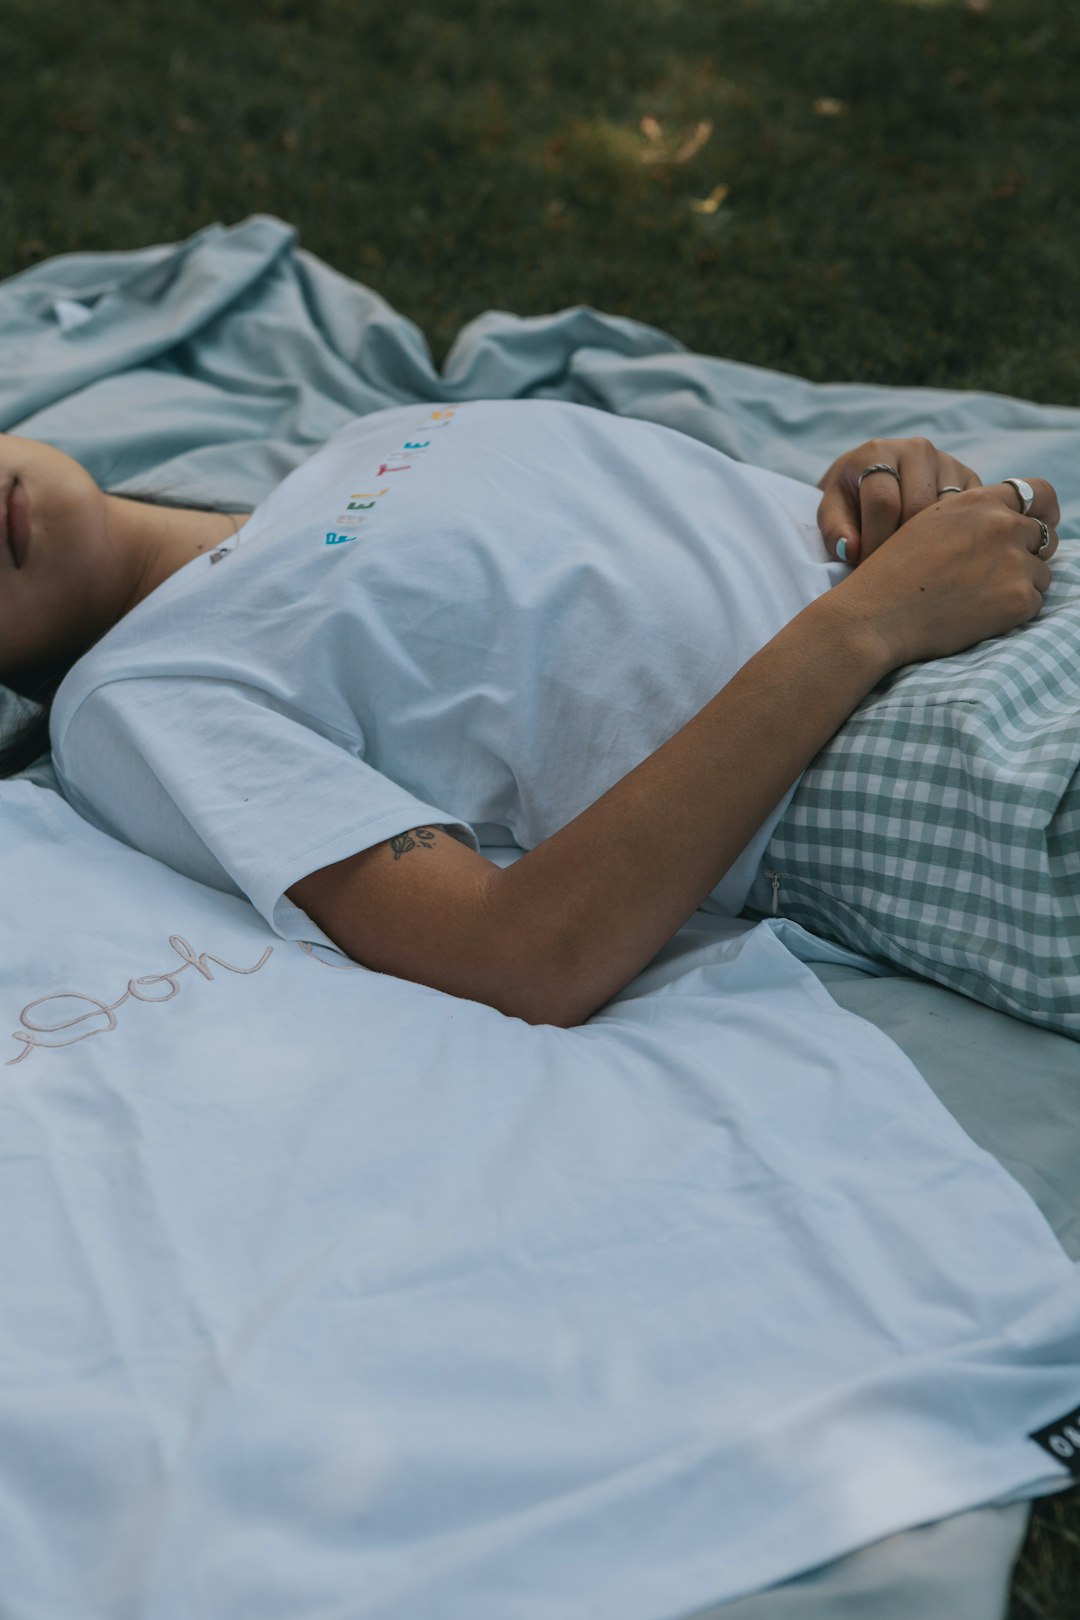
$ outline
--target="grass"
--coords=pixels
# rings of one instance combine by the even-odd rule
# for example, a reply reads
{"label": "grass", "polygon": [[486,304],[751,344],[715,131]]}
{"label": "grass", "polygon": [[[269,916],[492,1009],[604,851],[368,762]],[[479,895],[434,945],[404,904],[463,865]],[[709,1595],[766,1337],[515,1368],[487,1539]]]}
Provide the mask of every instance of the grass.
{"label": "grass", "polygon": [[297,224],[303,245],[379,291],[424,329],[440,362],[461,323],[490,306],[536,314],[581,301],[665,327],[693,349],[824,379],[983,388],[1061,403],[1080,399],[1080,350],[1073,335],[1080,296],[1080,200],[1075,183],[1080,14],[1074,0],[876,0],[729,0],[598,0],[576,7],[553,0],[419,0],[401,8],[347,0],[120,0],[96,9],[91,30],[73,0],[5,0],[4,178],[0,179],[0,275],[62,251],[132,247],[182,238],[206,223],[268,210]]}
{"label": "grass", "polygon": [[[0,0],[5,62],[0,181],[0,278],[62,252],[132,248],[181,239],[209,223],[270,211],[298,226],[302,244],[349,276],[370,284],[425,331],[438,364],[464,321],[491,307],[536,315],[582,302],[665,328],[691,349],[816,378],[998,391],[1045,402],[1080,403],[1080,191],[1077,180],[1080,5],[1070,0],[680,0],[413,0],[397,7],[360,0],[115,0],[88,13],[72,0]],[[1080,1501],[1076,1493],[1039,1502],[1013,1588],[1011,1620],[1075,1620],[1080,1607]]]}
{"label": "grass", "polygon": [[1080,1610],[1080,1492],[1074,1489],[1064,1495],[1040,1499],[1034,1506],[1028,1535],[1013,1574],[1008,1620],[1075,1620]]}

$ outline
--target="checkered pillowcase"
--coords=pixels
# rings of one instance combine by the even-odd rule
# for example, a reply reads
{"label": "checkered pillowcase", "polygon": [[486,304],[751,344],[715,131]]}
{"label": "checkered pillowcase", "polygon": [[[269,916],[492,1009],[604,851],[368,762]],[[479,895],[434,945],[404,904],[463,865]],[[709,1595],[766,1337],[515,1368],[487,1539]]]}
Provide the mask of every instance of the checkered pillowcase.
{"label": "checkered pillowcase", "polygon": [[767,848],[764,865],[779,877],[778,911],[815,932],[1026,1020],[1080,1039],[1080,541],[1063,541],[1052,564],[1053,581],[1036,620],[953,657],[902,667],[874,689],[807,769]]}

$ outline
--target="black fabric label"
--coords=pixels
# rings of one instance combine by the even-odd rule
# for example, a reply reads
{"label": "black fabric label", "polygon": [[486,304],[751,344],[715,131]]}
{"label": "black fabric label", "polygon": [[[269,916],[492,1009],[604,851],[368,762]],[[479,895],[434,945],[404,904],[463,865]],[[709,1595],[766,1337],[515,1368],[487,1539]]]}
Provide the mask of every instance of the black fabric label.
{"label": "black fabric label", "polygon": [[1029,1437],[1034,1440],[1075,1476],[1080,1478],[1080,1406],[1069,1413],[1048,1425],[1031,1433]]}

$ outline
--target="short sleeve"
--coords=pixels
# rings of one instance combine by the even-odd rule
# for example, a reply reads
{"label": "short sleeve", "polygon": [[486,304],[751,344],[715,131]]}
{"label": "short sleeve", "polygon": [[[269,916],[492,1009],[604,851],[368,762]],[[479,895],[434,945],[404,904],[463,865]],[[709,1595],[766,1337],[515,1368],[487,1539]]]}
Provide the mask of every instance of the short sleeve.
{"label": "short sleeve", "polygon": [[282,710],[263,690],[219,679],[153,676],[114,681],[93,690],[70,716],[62,734],[52,737],[55,770],[62,790],[71,806],[95,827],[200,882],[247,898],[280,937],[332,944],[285,895],[285,890],[304,876],[418,825],[439,825],[475,850],[479,847],[474,828],[450,812],[419,799],[362,760],[358,742],[328,732],[323,722]]}

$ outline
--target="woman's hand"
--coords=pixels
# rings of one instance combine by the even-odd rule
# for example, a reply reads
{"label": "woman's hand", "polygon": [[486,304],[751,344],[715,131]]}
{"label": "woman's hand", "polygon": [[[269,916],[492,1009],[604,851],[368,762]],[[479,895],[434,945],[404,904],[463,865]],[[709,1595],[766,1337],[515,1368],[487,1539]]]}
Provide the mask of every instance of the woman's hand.
{"label": "woman's hand", "polygon": [[[927,438],[873,439],[836,459],[817,485],[824,493],[818,511],[818,523],[829,555],[853,566],[871,555],[905,523],[939,499],[943,490],[966,490],[982,487],[979,476],[959,460],[935,448]],[[897,477],[888,472],[867,473],[859,487],[860,474],[874,464],[887,464],[896,469]]]}
{"label": "woman's hand", "polygon": [[893,667],[948,656],[984,640],[1005,634],[1037,616],[1052,578],[1048,563],[1058,548],[1059,503],[1053,486],[1043,479],[1029,479],[1034,499],[1029,515],[1022,513],[1020,498],[1013,485],[1003,482],[944,497],[916,514],[905,527],[903,541],[881,546],[827,593],[827,599],[870,631]]}

